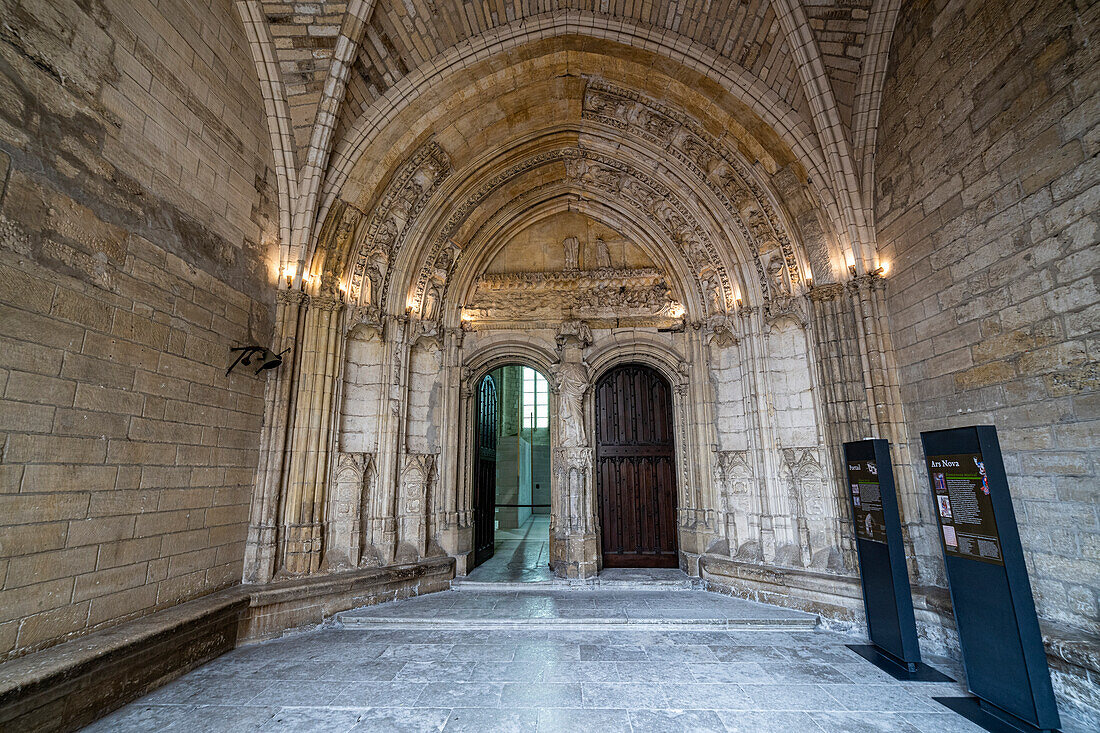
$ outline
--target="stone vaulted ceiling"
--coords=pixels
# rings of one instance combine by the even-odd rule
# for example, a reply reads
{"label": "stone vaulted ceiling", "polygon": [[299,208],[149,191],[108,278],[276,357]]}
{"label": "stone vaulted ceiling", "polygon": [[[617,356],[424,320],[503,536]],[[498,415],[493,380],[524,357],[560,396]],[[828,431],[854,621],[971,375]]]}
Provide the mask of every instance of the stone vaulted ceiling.
{"label": "stone vaulted ceiling", "polygon": [[[863,272],[878,267],[869,201],[879,92],[899,0],[683,0],[679,2],[492,0],[476,3],[445,0],[361,0],[280,3],[267,0],[236,0],[253,50],[267,112],[280,189],[280,252],[272,258],[273,276],[319,274],[326,266],[313,261],[326,221],[347,207],[368,222],[394,176],[419,147],[434,136],[457,172],[471,176],[520,143],[522,135],[550,135],[550,124],[532,125],[524,118],[541,114],[579,132],[583,91],[559,95],[556,107],[535,99],[549,90],[528,93],[529,108],[509,107],[506,121],[462,129],[451,121],[479,108],[491,120],[526,88],[534,88],[550,75],[611,81],[659,106],[666,104],[718,141],[758,179],[761,207],[776,205],[776,236],[788,237],[806,265],[790,265],[790,278],[815,277],[824,282],[850,262]],[[813,248],[829,254],[808,265]],[[753,250],[756,239],[732,235]],[[330,287],[347,273],[332,270]]]}

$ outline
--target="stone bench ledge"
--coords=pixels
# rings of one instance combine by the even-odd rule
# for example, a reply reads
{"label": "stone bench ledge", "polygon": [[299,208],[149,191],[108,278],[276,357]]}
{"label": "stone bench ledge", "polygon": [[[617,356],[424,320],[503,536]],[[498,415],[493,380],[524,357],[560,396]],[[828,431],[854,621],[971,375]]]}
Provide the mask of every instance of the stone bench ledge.
{"label": "stone bench ledge", "polygon": [[242,613],[248,608],[249,598],[241,586],[233,586],[205,596],[157,611],[148,615],[33,653],[0,664],[0,706],[37,685],[58,683],[78,677],[96,667],[109,663],[114,657],[129,654],[135,647],[155,644],[184,627],[223,613]]}

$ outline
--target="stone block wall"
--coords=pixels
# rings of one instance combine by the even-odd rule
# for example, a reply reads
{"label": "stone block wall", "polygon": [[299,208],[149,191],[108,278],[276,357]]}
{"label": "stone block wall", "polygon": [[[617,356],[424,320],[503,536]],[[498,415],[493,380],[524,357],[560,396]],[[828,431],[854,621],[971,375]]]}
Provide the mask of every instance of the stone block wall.
{"label": "stone block wall", "polygon": [[1097,461],[1100,430],[1100,339],[1100,299],[1097,295],[1100,126],[1100,6],[1070,2],[936,2],[905,4],[894,38],[878,140],[876,211],[882,258],[892,262],[887,289],[903,394],[914,441],[919,431],[972,424],[997,425],[1039,615],[1094,632],[1100,619],[1100,478]]}
{"label": "stone block wall", "polygon": [[230,346],[270,340],[273,294],[263,253],[276,235],[268,140],[255,72],[237,12],[229,1],[156,3],[140,0],[0,1],[0,275],[0,661],[240,582],[249,498],[256,464],[265,379],[243,369],[226,378]]}

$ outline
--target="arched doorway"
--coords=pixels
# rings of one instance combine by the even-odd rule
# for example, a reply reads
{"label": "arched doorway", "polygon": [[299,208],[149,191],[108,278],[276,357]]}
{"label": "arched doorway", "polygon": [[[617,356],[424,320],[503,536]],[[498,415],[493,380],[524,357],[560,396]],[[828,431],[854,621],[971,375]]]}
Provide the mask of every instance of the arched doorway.
{"label": "arched doorway", "polygon": [[474,430],[473,515],[474,538],[472,568],[486,564],[481,576],[496,580],[522,580],[546,575],[549,562],[550,488],[550,451],[549,386],[545,376],[536,369],[520,364],[507,364],[495,368],[478,381]]}
{"label": "arched doorway", "polygon": [[605,373],[597,383],[595,396],[596,438],[595,468],[597,500],[602,540],[603,567],[677,567],[679,563],[676,518],[677,500],[671,387],[659,372],[643,364],[623,364]]}

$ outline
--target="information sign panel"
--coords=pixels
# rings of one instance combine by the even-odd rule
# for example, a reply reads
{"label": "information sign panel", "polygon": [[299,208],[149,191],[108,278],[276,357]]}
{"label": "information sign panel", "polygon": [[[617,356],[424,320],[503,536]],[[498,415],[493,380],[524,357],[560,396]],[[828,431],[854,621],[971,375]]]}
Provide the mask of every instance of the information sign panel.
{"label": "information sign panel", "polygon": [[855,532],[860,539],[887,544],[886,529],[877,462],[869,459],[848,461],[847,470],[854,514]]}
{"label": "information sign panel", "polygon": [[999,564],[1003,564],[1001,549],[992,505],[991,492],[982,454],[970,453],[960,455],[940,456],[926,459],[933,488],[937,516],[946,554]]}
{"label": "information sign panel", "polygon": [[920,433],[939,530],[968,687],[980,699],[983,710],[1022,729],[1056,730],[1060,723],[1007,481],[995,428],[988,425]]}
{"label": "information sign panel", "polygon": [[864,440],[843,445],[848,489],[853,513],[864,600],[870,638],[878,650],[910,673],[915,673],[920,662],[920,656],[888,443],[884,440]]}

